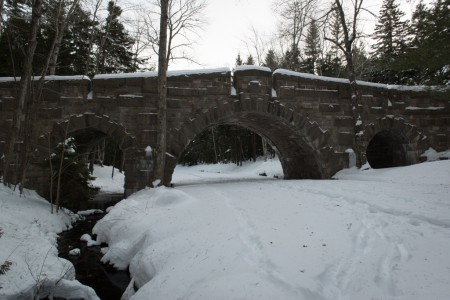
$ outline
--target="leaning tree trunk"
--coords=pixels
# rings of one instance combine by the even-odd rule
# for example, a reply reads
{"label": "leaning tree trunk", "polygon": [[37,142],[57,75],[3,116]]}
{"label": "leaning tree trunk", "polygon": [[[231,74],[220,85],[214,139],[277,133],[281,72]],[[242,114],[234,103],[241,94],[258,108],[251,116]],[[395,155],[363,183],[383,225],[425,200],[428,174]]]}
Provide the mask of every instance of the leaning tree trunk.
{"label": "leaning tree trunk", "polygon": [[361,97],[359,92],[356,78],[356,74],[353,61],[352,49],[351,45],[347,45],[349,43],[346,43],[346,52],[347,67],[349,72],[350,90],[350,106],[351,110],[354,129],[354,146],[356,154],[356,161],[357,167],[361,167],[366,161],[366,152],[365,139],[364,126],[360,110]]}
{"label": "leaning tree trunk", "polygon": [[[17,104],[13,118],[13,122],[10,134],[10,138],[6,150],[3,170],[4,184],[8,181],[9,166],[12,161],[14,153],[15,144],[20,133],[22,122],[24,122],[27,114],[27,97],[29,90],[31,80],[33,59],[37,44],[37,35],[40,23],[42,12],[42,0],[34,0],[32,8],[32,18],[27,50],[24,60],[20,83],[20,87]],[[20,159],[25,159],[24,157]]]}
{"label": "leaning tree trunk", "polygon": [[[355,41],[357,34],[357,22],[358,16],[361,11],[361,6],[364,0],[355,0],[353,3],[353,20],[350,24],[348,24],[345,17],[344,9],[340,0],[335,0],[335,4],[339,15],[344,37],[342,42],[332,41],[344,52],[347,64],[347,68],[349,72],[350,90],[350,103],[354,129],[354,146],[357,158],[356,163],[358,167],[361,167],[366,161],[364,126],[360,111],[360,106],[361,98],[358,89],[354,64],[353,53],[353,42]],[[349,28],[350,25],[353,27]]]}
{"label": "leaning tree trunk", "polygon": [[4,4],[4,0],[0,0],[0,32],[2,31],[3,27],[3,12]]}
{"label": "leaning tree trunk", "polygon": [[167,68],[168,64],[167,57],[167,38],[168,16],[168,4],[169,0],[162,0],[161,4],[160,35],[158,59],[159,57],[158,66],[158,91],[159,95],[158,116],[158,129],[156,151],[155,176],[154,177],[155,180],[160,180],[160,184],[168,184],[164,179],[166,149],[167,129]]}

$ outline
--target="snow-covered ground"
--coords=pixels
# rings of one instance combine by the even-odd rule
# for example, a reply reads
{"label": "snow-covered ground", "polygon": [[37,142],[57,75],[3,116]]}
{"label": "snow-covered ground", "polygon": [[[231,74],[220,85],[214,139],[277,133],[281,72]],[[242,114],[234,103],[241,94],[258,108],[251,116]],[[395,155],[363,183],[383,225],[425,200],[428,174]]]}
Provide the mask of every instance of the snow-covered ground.
{"label": "snow-covered ground", "polygon": [[[95,210],[81,212],[77,215],[63,208],[58,214],[51,214],[50,203],[32,191],[26,190],[22,196],[18,191],[12,191],[0,183],[0,300],[19,299],[32,299],[39,294],[41,298],[52,297],[80,298],[88,300],[99,299],[91,288],[84,286],[75,280],[75,271],[71,262],[58,257],[57,242],[57,234],[62,231],[71,228],[71,224],[79,219],[80,215],[84,215],[95,212]],[[111,178],[112,168],[107,166],[103,167],[96,166],[93,175],[97,178],[93,181],[93,185],[101,188],[102,192],[109,193],[119,193],[123,192],[124,175],[115,170],[113,179]]]}
{"label": "snow-covered ground", "polygon": [[[450,289],[450,161],[429,162],[408,167],[363,171],[348,169],[337,173],[334,180],[280,180],[282,172],[279,162],[275,161],[247,163],[242,167],[227,165],[177,167],[173,179],[175,187],[143,190],[120,202],[93,228],[98,237],[96,243],[104,241],[110,244],[103,259],[121,268],[129,267],[133,278],[124,299],[403,299],[448,299]],[[78,217],[66,211],[58,214],[50,214],[50,204],[30,190],[22,196],[0,185],[0,299],[30,299],[36,294],[91,299],[98,299],[93,291],[74,280],[74,270],[70,262],[57,257],[56,234],[65,229]],[[110,180],[111,168],[96,168],[96,184],[105,191],[122,192],[123,176],[115,172],[115,180]],[[429,152],[427,157],[436,159],[448,155]],[[132,286],[140,287],[136,293]]]}
{"label": "snow-covered ground", "polygon": [[[109,246],[103,259],[121,268],[129,266],[132,277],[125,299],[382,299],[448,299],[450,292],[450,161],[438,161],[400,168],[361,171],[354,169],[343,170],[336,175],[334,180],[280,180],[273,177],[282,174],[279,162],[261,162],[240,168],[229,165],[177,167],[174,176],[175,188],[144,189],[119,203],[93,228],[100,241],[107,242]],[[259,176],[264,171],[268,176]],[[140,288],[135,293],[133,286]]]}
{"label": "snow-covered ground", "polygon": [[93,173],[94,180],[92,182],[92,186],[99,187],[102,193],[123,193],[124,189],[124,174],[120,173],[118,169],[113,169],[109,166],[105,166],[95,165]]}
{"label": "snow-covered ground", "polygon": [[58,233],[71,227],[72,222],[79,217],[63,209],[57,214],[50,214],[50,203],[32,191],[25,190],[22,196],[18,192],[6,188],[0,182],[0,299],[4,300],[21,299],[42,299],[46,297],[64,297],[91,300],[98,299],[94,291],[75,280],[75,271],[71,262],[58,257],[58,253],[56,241]]}

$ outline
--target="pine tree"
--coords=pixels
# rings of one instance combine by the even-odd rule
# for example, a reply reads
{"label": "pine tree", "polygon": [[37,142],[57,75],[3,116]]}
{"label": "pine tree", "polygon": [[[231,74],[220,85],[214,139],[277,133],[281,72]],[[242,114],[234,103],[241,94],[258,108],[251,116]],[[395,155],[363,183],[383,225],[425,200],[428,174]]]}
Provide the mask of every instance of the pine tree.
{"label": "pine tree", "polygon": [[308,73],[315,74],[317,68],[317,64],[320,54],[320,39],[317,25],[315,20],[312,19],[310,24],[308,30],[305,42],[305,46],[304,50],[305,58],[303,64],[303,71]]}
{"label": "pine tree", "polygon": [[431,8],[428,8],[421,2],[417,5],[412,17],[412,25],[411,31],[415,36],[409,44],[405,54],[400,57],[397,68],[403,71],[402,83],[415,84],[443,85],[450,82],[449,58],[450,56],[450,26],[450,0],[437,0]]}
{"label": "pine tree", "polygon": [[270,49],[267,53],[265,57],[264,63],[263,65],[269,68],[273,71],[279,68],[279,64],[275,51],[272,49]]}
{"label": "pine tree", "polygon": [[236,66],[241,66],[243,63],[240,53],[239,52],[236,58]]}
{"label": "pine tree", "polygon": [[326,53],[325,57],[318,60],[317,66],[318,75],[339,78],[345,76],[344,72],[345,66],[342,65],[342,61],[339,57],[334,54],[337,54],[333,51]]}
{"label": "pine tree", "polygon": [[244,64],[249,65],[255,65],[255,61],[252,55],[250,54],[247,58],[246,63]]}
{"label": "pine tree", "polygon": [[49,180],[53,181],[52,187],[53,187],[52,195],[57,195],[58,186],[56,183],[59,172],[61,177],[59,188],[60,189],[59,196],[60,201],[56,204],[70,208],[80,208],[80,204],[93,198],[97,191],[89,182],[94,179],[90,174],[87,164],[83,162],[77,150],[75,138],[70,137],[58,145],[50,158],[43,162],[38,163],[38,165],[44,168],[50,168],[50,163],[52,167],[51,170],[53,171],[50,176]]}
{"label": "pine tree", "polygon": [[122,13],[121,7],[117,6],[113,0],[108,3],[108,15],[99,33],[98,51],[97,58],[97,73],[106,73],[129,72],[135,71],[134,69],[136,64],[134,64],[133,59],[132,46],[134,42],[119,19]]}
{"label": "pine tree", "polygon": [[384,0],[380,12],[378,22],[375,27],[374,39],[377,41],[373,46],[374,50],[373,54],[376,59],[389,62],[394,60],[404,53],[406,47],[409,31],[408,26],[408,22],[402,20],[405,14],[400,10],[396,0]]}
{"label": "pine tree", "polygon": [[282,60],[281,66],[286,69],[294,71],[301,71],[302,69],[301,63],[300,60],[300,51],[296,45],[292,45],[291,49],[286,51]]}
{"label": "pine tree", "polygon": [[57,75],[78,75],[80,74],[91,75],[93,73],[85,74],[85,67],[87,58],[93,56],[89,47],[89,36],[91,27],[96,25],[91,19],[90,15],[80,6],[77,6],[71,21],[67,28],[62,41],[58,58],[58,64]]}
{"label": "pine tree", "polygon": [[[342,27],[338,10],[335,5],[334,5],[331,11],[330,12],[330,19],[329,23],[330,31],[330,38],[336,41],[340,41],[344,38],[343,37]],[[337,47],[333,42],[331,46],[332,54],[331,52],[333,58],[337,58],[341,56],[339,47]]]}
{"label": "pine tree", "polygon": [[28,40],[28,35],[30,26],[31,14],[30,16],[31,7],[23,1],[19,0],[9,0],[5,2],[4,11],[5,19],[3,29],[0,38],[0,76],[20,76],[23,65],[24,57]]}

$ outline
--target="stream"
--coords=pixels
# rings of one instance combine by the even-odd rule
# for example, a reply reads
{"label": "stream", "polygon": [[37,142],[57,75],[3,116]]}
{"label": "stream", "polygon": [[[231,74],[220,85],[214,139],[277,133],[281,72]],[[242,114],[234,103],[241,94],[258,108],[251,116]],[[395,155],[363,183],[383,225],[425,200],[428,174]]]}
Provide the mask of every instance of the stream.
{"label": "stream", "polygon": [[[86,242],[80,240],[81,236],[86,233],[90,234],[95,241],[96,235],[92,235],[92,229],[98,220],[100,220],[106,213],[96,213],[85,217],[73,224],[73,228],[59,234],[58,243],[59,256],[68,260],[75,266],[76,274],[76,279],[85,285],[92,287],[96,292],[99,298],[110,300],[120,299],[130,281],[128,270],[120,271],[109,265],[104,264],[99,261],[102,259],[101,248],[107,246],[106,244],[95,246],[87,247]],[[113,205],[123,198],[121,194],[105,194],[99,193],[94,200],[89,201],[89,208],[105,210],[109,206]],[[80,255],[69,255],[69,251],[75,248],[80,248]]]}

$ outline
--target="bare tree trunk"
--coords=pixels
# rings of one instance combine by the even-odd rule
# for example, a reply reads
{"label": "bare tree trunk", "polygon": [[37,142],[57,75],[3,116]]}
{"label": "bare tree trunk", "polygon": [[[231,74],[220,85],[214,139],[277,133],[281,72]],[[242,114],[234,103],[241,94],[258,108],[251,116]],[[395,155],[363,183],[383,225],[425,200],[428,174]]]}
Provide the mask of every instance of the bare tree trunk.
{"label": "bare tree trunk", "polygon": [[358,16],[361,11],[362,4],[364,0],[355,0],[353,3],[353,20],[349,21],[345,15],[341,0],[335,0],[335,8],[338,13],[344,36],[342,41],[338,41],[334,39],[325,38],[335,44],[344,54],[346,59],[348,72],[349,72],[350,92],[351,92],[350,101],[351,110],[354,126],[354,144],[357,160],[356,162],[358,167],[361,167],[366,161],[364,127],[363,121],[361,117],[360,108],[361,97],[358,90],[353,55],[353,44],[357,37],[357,24]]}
{"label": "bare tree trunk", "polygon": [[252,154],[253,162],[256,162],[256,134],[252,132],[251,134],[252,140]]}
{"label": "bare tree trunk", "polygon": [[[74,1],[65,18],[64,17],[64,10],[63,6],[64,0],[59,0],[59,5],[57,15],[54,17],[58,20],[55,23],[55,36],[47,56],[46,61],[39,80],[35,88],[30,92],[34,92],[34,96],[32,94],[28,103],[28,110],[32,111],[36,102],[39,100],[44,83],[46,74],[50,64],[52,64],[52,68],[50,70],[51,75],[54,75],[56,62],[58,56],[60,45],[62,41],[64,31],[68,24],[68,21],[77,5],[79,0]],[[21,150],[20,162],[21,160],[20,169],[16,179],[20,182],[20,192],[22,192],[26,178],[26,171],[32,156],[32,150],[34,142],[33,138],[34,136],[33,131],[34,127],[32,125],[35,121],[35,115],[33,114],[27,113],[24,122],[25,128],[30,128],[25,133],[23,146]]]}
{"label": "bare tree trunk", "polygon": [[50,176],[50,186],[49,195],[51,207],[51,212],[53,215],[54,210],[53,193],[54,170],[53,166],[52,155],[53,153],[51,143],[51,136],[49,133],[48,138],[48,149],[49,153],[48,160],[49,158]]}
{"label": "bare tree trunk", "polygon": [[62,18],[61,22],[55,22],[56,26],[56,34],[52,46],[51,51],[48,56],[49,58],[46,65],[46,70],[50,65],[49,74],[52,75],[56,75],[56,66],[63,37],[64,36],[64,32],[80,0],[74,0],[68,12],[66,17],[64,19],[64,11],[62,3],[64,2],[64,0],[60,0],[59,9],[57,19]]}
{"label": "bare tree trunk", "polygon": [[[103,0],[97,0],[94,10],[92,20],[91,26],[92,28],[90,34],[89,32],[89,36],[88,53],[90,54],[92,52],[94,44],[94,36],[95,38],[94,29],[94,25],[97,20],[97,14]],[[86,58],[85,73],[85,75],[90,75],[89,72],[90,67],[91,59],[90,55]],[[97,70],[96,68],[95,73]]]}
{"label": "bare tree trunk", "polygon": [[0,35],[1,35],[3,27],[3,14],[4,0],[0,0]]}
{"label": "bare tree trunk", "polygon": [[8,174],[9,166],[12,160],[12,156],[14,155],[14,147],[20,132],[22,122],[25,121],[26,114],[29,113],[27,109],[27,97],[31,80],[32,70],[32,65],[35,51],[37,44],[37,35],[42,14],[42,0],[34,0],[32,4],[32,16],[30,34],[29,36],[27,52],[24,61],[20,83],[20,88],[16,110],[14,111],[13,124],[8,145],[6,151],[3,171],[4,173],[4,184],[6,184]]}
{"label": "bare tree trunk", "polygon": [[166,153],[166,142],[167,120],[167,69],[168,65],[167,54],[167,38],[168,16],[168,8],[169,0],[161,0],[161,8],[160,31],[158,71],[158,88],[159,96],[158,119],[158,132],[156,152],[155,176],[155,180],[161,180],[161,184],[167,184],[164,181],[165,159]]}
{"label": "bare tree trunk", "polygon": [[214,129],[212,126],[211,131],[212,137],[214,150],[215,158],[215,163],[218,163],[218,159],[216,147],[215,137],[214,133]]}
{"label": "bare tree trunk", "polygon": [[58,214],[60,207],[60,197],[61,185],[61,181],[63,170],[64,159],[65,155],[66,147],[68,132],[70,121],[67,121],[64,140],[62,145],[60,159],[58,172],[57,177],[56,196],[55,203],[56,207],[56,211]]}

